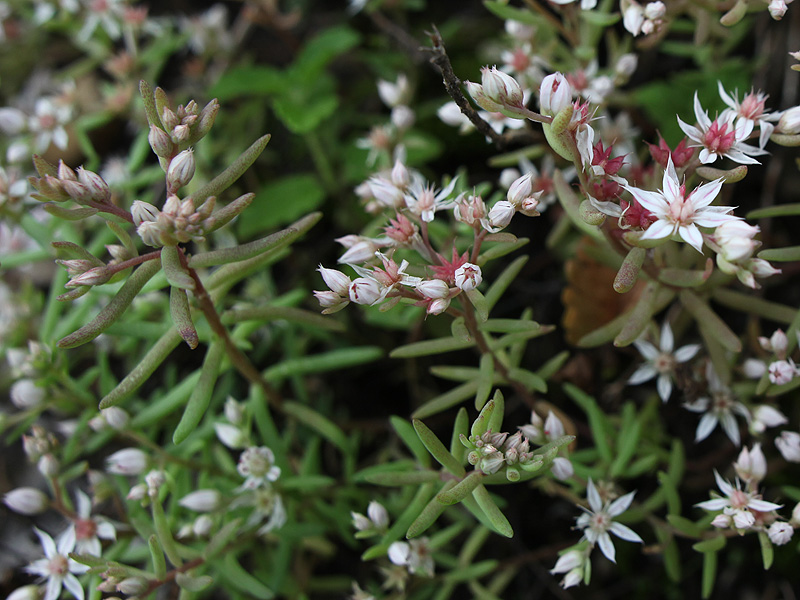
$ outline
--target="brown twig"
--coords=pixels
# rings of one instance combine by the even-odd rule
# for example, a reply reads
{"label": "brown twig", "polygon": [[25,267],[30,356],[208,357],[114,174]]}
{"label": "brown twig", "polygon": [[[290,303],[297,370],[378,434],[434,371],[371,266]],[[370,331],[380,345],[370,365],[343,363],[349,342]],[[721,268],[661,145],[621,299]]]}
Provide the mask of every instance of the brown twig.
{"label": "brown twig", "polygon": [[506,147],[507,141],[504,137],[493,130],[489,123],[484,120],[466,99],[461,90],[461,82],[455,74],[446,51],[441,35],[434,24],[432,32],[426,32],[430,37],[433,47],[423,49],[433,55],[428,61],[441,73],[446,90],[462,112],[474,125],[478,131],[490,139],[501,149]]}

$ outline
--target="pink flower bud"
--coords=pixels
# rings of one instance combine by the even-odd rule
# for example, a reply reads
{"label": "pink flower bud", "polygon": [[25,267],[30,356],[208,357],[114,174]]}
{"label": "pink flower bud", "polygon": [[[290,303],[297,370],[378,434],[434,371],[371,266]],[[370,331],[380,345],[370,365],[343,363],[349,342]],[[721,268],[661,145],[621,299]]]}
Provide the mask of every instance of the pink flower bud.
{"label": "pink flower bud", "polygon": [[482,274],[479,266],[469,263],[463,263],[455,272],[455,285],[463,291],[470,291],[477,288],[482,281]]}
{"label": "pink flower bud", "polygon": [[187,141],[189,139],[191,132],[189,125],[185,124],[181,124],[172,129],[170,136],[171,141],[176,144],[180,144]]}
{"label": "pink flower bud", "polygon": [[489,212],[488,217],[490,226],[497,229],[503,229],[510,223],[516,211],[514,205],[507,201],[500,200],[496,203]]}
{"label": "pink flower bud", "polygon": [[129,577],[122,580],[116,587],[116,590],[126,595],[133,596],[139,595],[147,590],[147,581],[141,577]]}
{"label": "pink flower bud", "polygon": [[72,288],[80,286],[89,286],[100,285],[107,282],[113,275],[105,265],[100,267],[95,267],[71,279],[65,286]]}
{"label": "pink flower bud", "polygon": [[171,161],[167,171],[167,182],[172,189],[176,190],[184,186],[190,182],[195,172],[195,161],[192,149],[188,149],[181,152],[175,157]]}
{"label": "pink flower bud", "polygon": [[[313,291],[315,297],[319,302],[321,307],[326,308],[332,308],[338,306],[344,302],[350,302],[335,292],[327,290],[325,291]],[[348,296],[349,294],[349,288],[348,290]]]}
{"label": "pink flower bud", "polygon": [[768,369],[770,382],[777,385],[782,385],[790,382],[797,374],[797,370],[793,364],[786,360],[780,360],[770,364]]}
{"label": "pink flower bud", "polygon": [[711,525],[718,528],[726,528],[730,527],[731,523],[731,516],[724,514],[719,514],[712,520]]}
{"label": "pink flower bud", "polygon": [[567,458],[561,457],[555,457],[551,466],[551,473],[558,479],[563,481],[571,478],[574,474],[574,469],[572,464]]}
{"label": "pink flower bud", "polygon": [[161,158],[166,158],[172,155],[175,148],[168,134],[162,129],[152,124],[148,136],[148,141],[154,153]]}
{"label": "pink flower bud", "polygon": [[450,298],[440,298],[431,301],[427,308],[427,314],[436,315],[441,314],[446,311],[450,304]]}
{"label": "pink flower bud", "polygon": [[351,282],[349,277],[340,271],[323,267],[322,265],[319,265],[318,270],[321,274],[324,281],[328,288],[340,296],[348,296]]}
{"label": "pink flower bud", "polygon": [[74,170],[65,164],[63,160],[60,160],[59,162],[57,174],[58,178],[63,181],[77,181],[77,176]]}
{"label": "pink flower bud", "polygon": [[408,186],[411,180],[409,172],[406,166],[400,160],[396,160],[391,173],[391,180],[393,184],[399,188],[404,188]]}
{"label": "pink flower bud", "polygon": [[4,495],[3,500],[7,507],[20,514],[27,515],[35,515],[44,512],[48,507],[50,503],[49,497],[36,488],[28,487],[21,487],[13,490]]}
{"label": "pink flower bud", "polygon": [[78,181],[83,184],[95,201],[103,203],[108,202],[111,196],[110,190],[108,184],[96,173],[80,168],[78,170]]}
{"label": "pink flower bud", "polygon": [[440,279],[434,279],[430,280],[424,280],[417,284],[416,287],[417,292],[429,299],[439,299],[446,298],[450,293],[449,285],[444,281]]}
{"label": "pink flower bud", "polygon": [[572,103],[572,90],[570,85],[562,74],[558,72],[547,76],[543,80],[540,86],[540,109],[543,114],[553,116],[557,114],[562,110]]}

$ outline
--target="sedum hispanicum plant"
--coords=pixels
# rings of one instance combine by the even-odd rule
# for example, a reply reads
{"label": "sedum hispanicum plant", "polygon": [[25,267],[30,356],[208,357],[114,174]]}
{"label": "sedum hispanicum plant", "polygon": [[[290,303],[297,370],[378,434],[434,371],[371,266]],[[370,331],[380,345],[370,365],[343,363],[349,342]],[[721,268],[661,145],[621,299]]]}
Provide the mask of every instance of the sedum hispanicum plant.
{"label": "sedum hispanicum plant", "polygon": [[11,600],[177,597],[410,599],[590,595],[697,597],[775,592],[794,583],[793,533],[800,523],[798,410],[800,315],[797,304],[794,181],[800,121],[793,48],[787,2],[488,1],[467,11],[461,3],[352,1],[345,13],[317,3],[245,2],[178,17],[168,2],[156,16],[131,0],[0,2],[0,152],[0,328],[4,486],[3,545],[14,548],[2,586]]}

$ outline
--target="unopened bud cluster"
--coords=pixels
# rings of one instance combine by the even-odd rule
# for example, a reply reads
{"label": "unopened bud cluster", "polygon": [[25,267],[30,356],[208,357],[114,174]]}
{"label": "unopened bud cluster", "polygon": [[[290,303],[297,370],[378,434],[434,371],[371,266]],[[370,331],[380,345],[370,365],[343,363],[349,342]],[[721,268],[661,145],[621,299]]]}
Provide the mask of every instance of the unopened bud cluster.
{"label": "unopened bud cluster", "polygon": [[160,158],[169,159],[173,157],[179,149],[195,143],[207,134],[215,120],[220,106],[215,98],[201,110],[196,102],[192,100],[184,106],[180,105],[175,111],[166,106],[161,109],[160,117],[163,128],[152,124],[148,139],[152,149]]}
{"label": "unopened bud cluster", "polygon": [[105,204],[109,202],[111,194],[108,184],[98,174],[79,167],[77,170],[73,170],[61,160],[55,175],[45,173],[42,177],[29,177],[29,183],[39,192],[31,195],[38,200],[47,202],[51,201],[60,202],[72,200],[81,205],[89,205],[93,203]]}
{"label": "unopened bud cluster", "polygon": [[195,209],[193,198],[189,197],[182,201],[174,194],[169,196],[161,210],[146,202],[140,201],[135,201],[131,209],[134,223],[137,227],[137,232],[145,244],[156,247],[175,245],[192,241],[205,241],[204,234],[216,224],[215,218],[211,216],[215,205],[215,197],[209,197],[199,208]]}

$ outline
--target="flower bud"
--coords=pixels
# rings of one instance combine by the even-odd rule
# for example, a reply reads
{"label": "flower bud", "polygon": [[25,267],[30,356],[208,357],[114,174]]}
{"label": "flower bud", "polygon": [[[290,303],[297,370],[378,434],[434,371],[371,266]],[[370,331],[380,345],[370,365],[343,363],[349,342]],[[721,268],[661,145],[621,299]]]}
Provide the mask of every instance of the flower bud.
{"label": "flower bud", "polygon": [[117,451],[106,459],[106,469],[109,473],[121,475],[136,475],[142,473],[147,466],[148,458],[144,452],[135,448],[128,448]]}
{"label": "flower bud", "polygon": [[770,382],[776,385],[781,385],[789,383],[797,374],[797,369],[790,361],[784,360],[771,362],[768,368]]}
{"label": "flower bud", "polygon": [[619,57],[615,65],[615,72],[617,76],[625,80],[632,76],[636,69],[638,64],[638,58],[636,54],[628,53]]}
{"label": "flower bud", "polygon": [[90,269],[68,281],[65,287],[73,288],[80,286],[91,286],[104,284],[110,280],[114,273],[105,266],[98,266]]}
{"label": "flower bud", "polygon": [[407,76],[403,74],[399,74],[395,83],[389,81],[381,80],[377,81],[378,92],[379,96],[386,106],[393,108],[400,105],[405,104],[409,101],[411,93],[411,88]]}
{"label": "flower bud", "polygon": [[553,116],[557,114],[572,103],[572,90],[570,85],[562,74],[558,72],[547,76],[543,80],[540,86],[540,109],[543,114]]}
{"label": "flower bud", "polygon": [[31,584],[18,588],[8,595],[7,600],[40,600],[42,597],[42,591],[40,586]]}
{"label": "flower bud", "polygon": [[20,514],[27,515],[34,515],[42,513],[49,507],[50,501],[49,497],[41,491],[35,488],[29,487],[21,487],[10,491],[4,496],[3,501],[9,509]]}
{"label": "flower bud", "polygon": [[418,293],[430,299],[437,299],[446,298],[450,293],[450,288],[446,281],[439,279],[433,279],[431,280],[423,280],[415,286]]}
{"label": "flower bud", "polygon": [[349,303],[349,300],[347,300],[335,292],[327,290],[325,291],[314,291],[313,294],[320,304],[321,307],[327,309],[339,306],[344,303]]}
{"label": "flower bud", "polygon": [[167,181],[169,186],[172,190],[176,190],[184,186],[190,182],[195,172],[195,161],[192,149],[188,149],[181,152],[175,157],[171,161],[167,171]]}
{"label": "flower bud", "polygon": [[215,432],[219,440],[228,448],[237,449],[244,448],[247,444],[247,439],[246,437],[240,428],[234,425],[223,423],[214,423]]}
{"label": "flower bud", "polygon": [[427,314],[436,315],[440,314],[446,311],[449,306],[451,302],[449,298],[439,298],[431,301],[427,308]]}
{"label": "flower bud", "polygon": [[501,229],[505,228],[511,221],[516,211],[514,205],[507,201],[500,200],[496,203],[489,212],[488,217],[489,223],[492,228]]}
{"label": "flower bud", "polygon": [[41,474],[49,478],[55,477],[60,471],[60,461],[51,453],[47,453],[42,456],[37,463],[37,467]]}
{"label": "flower bud", "polygon": [[200,515],[194,522],[192,526],[192,530],[193,534],[197,537],[204,537],[208,535],[212,529],[213,525],[213,521],[209,515]]}
{"label": "flower bud", "polygon": [[147,493],[147,484],[137,484],[131,488],[129,492],[126,497],[128,500],[137,501],[141,501],[146,497]]}
{"label": "flower bud", "polygon": [[162,112],[161,119],[163,125],[166,130],[171,130],[175,127],[180,124],[180,119],[176,113],[167,107],[164,107]]}
{"label": "flower bud", "polygon": [[788,543],[791,539],[793,535],[793,527],[789,523],[780,521],[774,521],[767,531],[770,541],[774,544],[779,546]]}
{"label": "flower bud", "polygon": [[228,395],[224,407],[224,413],[227,420],[235,425],[241,425],[244,419],[245,410],[243,405],[232,397]]}
{"label": "flower bud", "polygon": [[796,463],[800,463],[800,433],[789,431],[783,431],[774,441],[775,445],[782,455],[785,460]]}
{"label": "flower bud", "polygon": [[518,107],[523,105],[523,92],[518,82],[512,77],[493,66],[490,70],[487,66],[482,69],[482,84],[483,92],[491,101],[503,106],[514,106]]}
{"label": "flower bud", "polygon": [[372,500],[368,506],[367,513],[374,526],[379,529],[384,529],[388,526],[389,518],[386,509],[379,502]]}
{"label": "flower bud", "polygon": [[465,263],[455,271],[455,285],[463,291],[470,291],[477,288],[482,281],[482,274],[479,266],[469,263]]}
{"label": "flower bud", "polygon": [[74,170],[69,167],[63,160],[60,160],[57,172],[58,179],[62,180],[62,182],[69,181],[77,181],[77,176]]}
{"label": "flower bud", "polygon": [[62,188],[70,198],[78,203],[85,203],[93,199],[88,189],[83,184],[76,181],[69,180],[61,181]]}
{"label": "flower bud", "polygon": [[402,105],[393,108],[391,112],[391,121],[395,128],[400,131],[406,131],[414,125],[415,119],[415,114],[413,110],[407,106]]}
{"label": "flower bud", "polygon": [[399,188],[404,188],[408,186],[411,180],[409,172],[406,166],[400,160],[396,160],[391,173],[391,180],[393,184]]}
{"label": "flower bud", "polygon": [[180,505],[197,512],[211,512],[220,507],[222,496],[218,490],[210,489],[201,489],[193,492],[183,497],[179,502]]}
{"label": "flower bud", "polygon": [[380,299],[381,295],[381,288],[377,281],[367,278],[361,277],[354,280],[349,287],[349,296],[350,300],[357,304],[372,305]]}
{"label": "flower bud", "polygon": [[784,134],[791,135],[800,134],[800,106],[795,106],[783,112],[780,117],[776,128],[777,132]]}
{"label": "flower bud", "polygon": [[130,419],[129,414],[124,409],[117,407],[109,407],[111,408],[102,409],[101,414],[104,419],[113,430],[123,430],[127,425]]}
{"label": "flower bud", "polygon": [[755,486],[766,476],[767,470],[767,464],[760,443],[755,443],[750,451],[746,446],[742,449],[736,461],[733,466],[738,477],[746,482]]}
{"label": "flower bud", "polygon": [[318,270],[321,274],[324,281],[328,288],[341,296],[347,296],[351,281],[349,277],[340,271],[323,267],[322,265],[319,265]]}
{"label": "flower bud", "polygon": [[11,387],[9,394],[12,403],[18,408],[23,410],[38,406],[43,402],[45,394],[45,390],[37,386],[33,380],[27,378],[16,381]]}
{"label": "flower bud", "polygon": [[116,590],[126,595],[139,595],[147,590],[147,581],[141,577],[129,577],[124,579],[116,586]]}
{"label": "flower bud", "polygon": [[551,473],[558,479],[563,481],[572,477],[574,473],[573,465],[569,459],[562,457],[556,457],[553,461],[551,467]]}
{"label": "flower bud", "polygon": [[172,155],[175,149],[169,135],[161,128],[155,125],[151,125],[149,134],[148,135],[148,141],[154,153],[161,158],[167,158]]}
{"label": "flower bud", "polygon": [[509,188],[507,194],[507,199],[515,208],[519,208],[525,199],[531,196],[532,192],[532,173],[528,173],[525,175],[520,177],[513,182]]}
{"label": "flower bud", "polygon": [[111,194],[108,184],[98,174],[79,167],[78,172],[78,179],[85,187],[94,200],[98,202],[105,203],[109,201]]}
{"label": "flower bud", "polygon": [[189,125],[185,124],[181,124],[172,129],[169,136],[171,141],[176,144],[180,144],[185,142],[189,139],[191,132]]}
{"label": "flower bud", "polygon": [[132,203],[131,212],[134,224],[137,228],[144,222],[155,222],[160,214],[160,210],[153,205],[143,201],[137,200]]}

